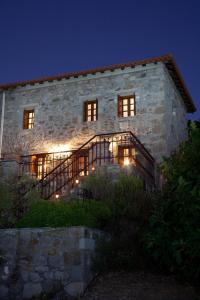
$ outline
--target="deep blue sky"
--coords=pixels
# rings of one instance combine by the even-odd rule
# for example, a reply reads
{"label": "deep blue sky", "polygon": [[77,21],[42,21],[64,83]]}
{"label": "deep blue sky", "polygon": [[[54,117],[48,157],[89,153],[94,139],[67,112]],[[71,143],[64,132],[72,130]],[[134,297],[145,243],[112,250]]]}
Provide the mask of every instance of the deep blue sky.
{"label": "deep blue sky", "polygon": [[200,21],[199,13],[200,5],[199,0],[170,0],[166,1],[158,0],[97,0],[25,0],[0,0],[0,83],[31,79],[43,76],[55,75],[63,72],[74,71],[117,63],[121,63],[172,53],[183,75],[184,79],[198,110],[192,118],[200,118]]}

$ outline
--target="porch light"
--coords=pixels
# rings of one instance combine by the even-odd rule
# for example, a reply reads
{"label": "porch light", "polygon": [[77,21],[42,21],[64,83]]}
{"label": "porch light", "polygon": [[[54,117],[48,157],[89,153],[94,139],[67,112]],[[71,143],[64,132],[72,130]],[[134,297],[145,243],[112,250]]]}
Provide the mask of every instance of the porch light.
{"label": "porch light", "polygon": [[128,158],[125,158],[124,161],[124,166],[129,166],[130,162]]}
{"label": "porch light", "polygon": [[79,182],[78,178],[77,180],[76,178],[75,183],[78,184]]}
{"label": "porch light", "polygon": [[55,196],[56,199],[59,199],[59,196],[61,195],[57,194]]}
{"label": "porch light", "polygon": [[[70,145],[68,144],[59,144],[57,145],[53,145],[50,147],[48,152],[51,153],[61,153],[67,151],[71,150],[70,149]],[[72,154],[70,152],[69,151],[68,155]]]}
{"label": "porch light", "polygon": [[92,168],[92,171],[96,170],[95,169],[94,165]]}

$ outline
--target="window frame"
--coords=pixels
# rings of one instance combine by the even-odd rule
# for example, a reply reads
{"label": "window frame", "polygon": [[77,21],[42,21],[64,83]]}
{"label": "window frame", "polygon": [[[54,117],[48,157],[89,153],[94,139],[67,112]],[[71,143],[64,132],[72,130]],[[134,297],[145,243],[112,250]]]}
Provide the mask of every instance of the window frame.
{"label": "window frame", "polygon": [[[98,120],[98,101],[96,98],[95,100],[85,101],[84,104],[84,121],[87,122],[94,122]],[[91,105],[91,109],[89,109],[89,105]],[[91,113],[92,114],[88,114],[89,110]],[[96,107],[93,106],[96,105]],[[94,112],[95,110],[95,114]],[[89,118],[90,116],[90,120]]]}
{"label": "window frame", "polygon": [[136,160],[137,152],[136,147],[127,145],[119,145],[118,148],[118,162],[120,165],[124,165],[125,158],[126,159],[128,159],[132,165],[136,165]]}
{"label": "window frame", "polygon": [[[24,109],[23,114],[23,129],[33,129],[33,128],[35,124],[35,109]],[[29,115],[32,114],[32,116]]]}
{"label": "window frame", "polygon": [[[118,117],[126,118],[127,117],[134,117],[136,114],[136,99],[135,94],[131,94],[133,95],[123,96],[118,95]],[[123,103],[126,99],[127,100],[127,104]],[[133,99],[133,103],[131,103],[131,99]],[[131,109],[131,105],[133,105],[133,109]],[[124,107],[127,107],[126,111],[125,109],[124,111]],[[124,114],[127,113],[127,115]],[[132,113],[133,111],[133,115]]]}

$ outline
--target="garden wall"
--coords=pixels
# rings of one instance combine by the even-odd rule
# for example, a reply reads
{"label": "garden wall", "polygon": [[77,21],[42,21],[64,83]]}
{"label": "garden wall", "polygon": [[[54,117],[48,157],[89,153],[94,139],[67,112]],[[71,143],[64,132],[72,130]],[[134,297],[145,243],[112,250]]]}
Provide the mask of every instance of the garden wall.
{"label": "garden wall", "polygon": [[67,295],[76,296],[82,293],[93,277],[93,274],[91,270],[92,258],[94,256],[96,240],[102,233],[98,230],[84,227],[72,227],[68,228],[60,228],[10,229],[0,230],[0,300],[17,299],[30,299],[35,296],[37,298],[43,294],[52,294],[62,289]]}

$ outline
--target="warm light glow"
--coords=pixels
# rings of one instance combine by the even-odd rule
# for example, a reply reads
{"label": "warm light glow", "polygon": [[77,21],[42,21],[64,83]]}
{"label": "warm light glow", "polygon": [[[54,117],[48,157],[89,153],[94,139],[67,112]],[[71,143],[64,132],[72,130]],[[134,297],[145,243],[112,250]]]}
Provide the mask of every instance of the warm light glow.
{"label": "warm light glow", "polygon": [[130,162],[128,158],[125,158],[124,161],[124,166],[128,166],[130,163]]}
{"label": "warm light glow", "polygon": [[92,168],[92,171],[96,170],[95,169],[94,165]]}
{"label": "warm light glow", "polygon": [[59,198],[59,194],[56,194],[55,197],[57,200]]}
{"label": "warm light glow", "polygon": [[[65,151],[69,151],[70,149],[70,145],[68,144],[59,144],[57,145],[53,145],[50,147],[49,148],[48,152],[51,153],[55,152],[56,153]],[[70,156],[70,151],[69,154]]]}
{"label": "warm light glow", "polygon": [[79,180],[77,179],[75,181],[77,185],[79,182]]}

